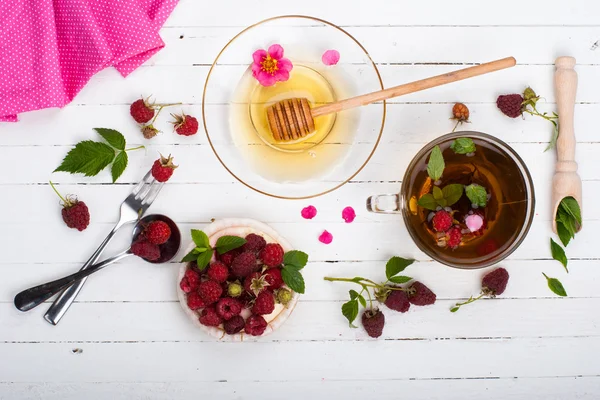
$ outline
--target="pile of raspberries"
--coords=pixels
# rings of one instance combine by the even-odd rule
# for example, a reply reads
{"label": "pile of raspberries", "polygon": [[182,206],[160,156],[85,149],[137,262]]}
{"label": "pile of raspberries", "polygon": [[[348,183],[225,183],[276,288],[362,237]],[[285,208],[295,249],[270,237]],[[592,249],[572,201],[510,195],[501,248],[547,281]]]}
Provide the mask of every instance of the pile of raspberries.
{"label": "pile of raspberries", "polygon": [[267,243],[261,235],[250,234],[245,238],[246,242],[242,247],[216,256],[216,259],[208,267],[201,271],[195,262],[189,262],[185,275],[180,282],[180,287],[186,294],[187,306],[198,313],[200,323],[206,326],[221,327],[228,334],[232,335],[242,331],[253,336],[259,336],[263,334],[267,326],[264,316],[273,313],[276,303],[287,305],[293,296],[293,292],[285,287],[281,274],[284,252],[283,248],[277,243]]}

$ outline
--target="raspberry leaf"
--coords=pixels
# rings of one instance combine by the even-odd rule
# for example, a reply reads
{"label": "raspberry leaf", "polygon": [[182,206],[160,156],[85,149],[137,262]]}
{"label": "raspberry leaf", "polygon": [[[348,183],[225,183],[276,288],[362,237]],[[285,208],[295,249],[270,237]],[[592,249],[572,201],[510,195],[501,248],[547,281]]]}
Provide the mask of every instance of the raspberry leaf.
{"label": "raspberry leaf", "polygon": [[125,150],[126,141],[123,135],[119,132],[113,129],[103,128],[93,128],[97,133],[101,135],[108,144],[116,149],[121,150]]}
{"label": "raspberry leaf", "polygon": [[201,271],[205,269],[211,261],[214,251],[211,247],[204,252],[200,253],[197,258],[197,261],[198,267]]}
{"label": "raspberry leaf", "polygon": [[568,262],[564,249],[551,238],[550,241],[551,251],[553,259],[554,259],[560,262],[564,267],[567,272],[568,272],[567,264]]}
{"label": "raspberry leaf", "polygon": [[221,236],[217,241],[215,247],[218,254],[223,254],[231,250],[233,250],[242,246],[246,243],[246,240],[243,238],[235,236]]}
{"label": "raspberry leaf", "polygon": [[417,204],[422,207],[430,210],[435,211],[438,205],[437,202],[432,194],[427,193],[422,196],[418,200]]}
{"label": "raspberry leaf", "polygon": [[388,280],[389,280],[396,275],[401,272],[407,267],[412,264],[416,260],[410,259],[405,259],[401,257],[395,256],[388,260],[386,267],[386,276]]}
{"label": "raspberry leaf", "polygon": [[471,202],[479,207],[485,207],[487,203],[487,193],[484,187],[476,184],[471,184],[465,187],[465,191],[467,196]]}
{"label": "raspberry leaf", "polygon": [[549,287],[552,292],[560,296],[565,297],[567,296],[566,290],[564,288],[562,284],[558,279],[549,277],[544,273],[542,273],[547,280],[548,287]]}
{"label": "raspberry leaf", "polygon": [[282,278],[285,284],[291,289],[297,293],[302,294],[305,292],[305,284],[304,279],[298,268],[290,265],[284,265],[281,272]]}
{"label": "raspberry leaf", "polygon": [[449,184],[442,189],[443,196],[448,206],[450,206],[457,202],[461,198],[463,191],[463,185],[459,184]]}
{"label": "raspberry leaf", "polygon": [[54,172],[68,172],[72,174],[79,173],[89,176],[95,176],[115,159],[115,150],[107,144],[88,140],[77,143],[75,147],[69,151],[58,168],[55,169]]}
{"label": "raspberry leaf", "polygon": [[193,249],[192,251],[187,254],[182,258],[181,262],[188,262],[197,260],[198,256],[198,253],[197,255]]}
{"label": "raspberry leaf", "polygon": [[453,141],[450,147],[456,154],[462,154],[475,153],[476,149],[475,145],[472,139],[468,138],[458,138]]}
{"label": "raspberry leaf", "polygon": [[436,181],[440,179],[443,173],[444,167],[445,169],[445,164],[443,156],[440,147],[436,145],[431,152],[429,160],[427,166],[427,171],[430,178],[434,181]]}
{"label": "raspberry leaf", "polygon": [[342,314],[347,318],[349,322],[349,326],[353,328],[357,328],[354,324],[353,326],[353,321],[355,320],[358,315],[358,309],[359,309],[357,300],[350,300],[342,305]]}
{"label": "raspberry leaf", "polygon": [[111,168],[111,171],[113,183],[120,177],[126,168],[128,164],[128,156],[125,151],[121,151],[115,158]]}
{"label": "raspberry leaf", "polygon": [[349,292],[350,298],[351,300],[355,300],[359,295],[359,293],[358,292],[354,290],[350,290]]}
{"label": "raspberry leaf", "polygon": [[391,282],[399,284],[407,283],[413,279],[412,277],[399,275],[400,276],[394,276],[388,279]]}
{"label": "raspberry leaf", "polygon": [[361,295],[359,293],[358,298],[358,299],[360,303],[363,307],[366,307],[367,306],[365,298]]}
{"label": "raspberry leaf", "polygon": [[210,248],[209,237],[202,231],[200,230],[192,229],[191,232],[191,236],[193,241],[196,245],[198,247]]}
{"label": "raspberry leaf", "polygon": [[295,267],[301,269],[307,264],[308,260],[308,254],[301,251],[295,250],[285,252],[283,260],[284,265],[290,265]]}

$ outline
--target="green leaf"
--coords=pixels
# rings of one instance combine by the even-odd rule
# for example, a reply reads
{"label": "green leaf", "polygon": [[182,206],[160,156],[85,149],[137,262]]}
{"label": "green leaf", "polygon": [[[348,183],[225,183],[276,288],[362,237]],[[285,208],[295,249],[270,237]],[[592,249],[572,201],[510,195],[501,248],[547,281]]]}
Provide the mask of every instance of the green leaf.
{"label": "green leaf", "polygon": [[205,247],[196,247],[192,252],[197,255],[206,251],[208,249]]}
{"label": "green leaf", "polygon": [[281,272],[284,283],[291,289],[295,292],[301,294],[305,293],[305,284],[304,279],[298,268],[294,267],[290,265],[284,265],[284,266]]}
{"label": "green leaf", "polygon": [[197,259],[197,255],[193,250],[190,252],[182,258],[181,262],[188,262],[193,261]]}
{"label": "green leaf", "polygon": [[342,314],[348,319],[350,327],[355,328],[356,328],[356,326],[352,324],[356,318],[358,314],[358,304],[357,300],[350,300],[342,305]]}
{"label": "green leaf", "polygon": [[562,284],[558,279],[554,278],[549,278],[544,272],[543,274],[544,276],[547,280],[548,287],[549,287],[551,291],[558,295],[563,297],[567,296],[567,294]]}
{"label": "green leaf", "polygon": [[349,293],[349,295],[351,300],[355,300],[359,295],[359,293],[358,292],[354,290],[350,290]]}
{"label": "green leaf", "polygon": [[352,282],[359,283],[363,280],[365,280],[365,278],[361,277],[354,277],[353,279],[352,277]]}
{"label": "green leaf", "polygon": [[450,310],[450,312],[454,312],[453,313],[458,311],[459,309],[459,307],[457,306],[453,306]]}
{"label": "green leaf", "polygon": [[562,242],[563,246],[567,246],[569,242],[572,237],[571,233],[569,231],[562,222],[557,220],[556,224],[557,228],[557,233],[561,242]]}
{"label": "green leaf", "polygon": [[550,141],[548,145],[544,151],[545,152],[552,149],[556,147],[556,145],[559,133],[557,123],[554,121],[550,121],[554,126],[554,128]]}
{"label": "green leaf", "polygon": [[581,213],[579,205],[577,201],[572,197],[566,197],[561,200],[561,202],[558,207],[564,211],[571,216],[580,224],[582,223]]}
{"label": "green leaf", "polygon": [[406,283],[412,280],[414,278],[407,276],[397,275],[399,276],[394,276],[390,278],[389,277],[389,281],[394,283],[401,284]]}
{"label": "green leaf", "polygon": [[386,264],[386,276],[388,280],[394,276],[401,272],[415,261],[414,259],[405,259],[401,257],[395,256],[390,258]]}
{"label": "green leaf", "polygon": [[212,258],[214,251],[211,247],[204,252],[200,253],[197,258],[197,261],[198,267],[201,271],[205,269],[209,264]]}
{"label": "green leaf", "polygon": [[365,298],[361,295],[359,293],[358,299],[360,303],[363,307],[366,307],[367,306]]}
{"label": "green leaf", "polygon": [[112,178],[114,183],[122,174],[126,168],[128,163],[128,156],[126,152],[122,150],[116,157],[112,165],[111,170]]}
{"label": "green leaf", "polygon": [[440,148],[437,144],[431,152],[429,160],[427,167],[427,171],[430,178],[434,181],[436,181],[440,179],[443,173],[445,166],[444,159]]}
{"label": "green leaf", "polygon": [[436,200],[435,199],[432,194],[427,193],[422,196],[421,197],[418,201],[417,204],[422,207],[431,210],[435,211],[438,205]]}
{"label": "green leaf", "polygon": [[444,198],[444,195],[442,189],[441,189],[437,186],[434,185],[433,188],[433,196],[436,201],[438,201]]}
{"label": "green leaf", "polygon": [[242,246],[246,243],[246,240],[243,238],[235,236],[222,236],[218,238],[218,239],[215,245],[216,251],[217,249],[218,254],[223,254],[231,250],[238,248]]}
{"label": "green leaf", "polygon": [[456,154],[466,154],[475,152],[476,148],[474,143],[472,139],[468,138],[456,138],[452,143],[450,147]]}
{"label": "green leaf", "polygon": [[484,187],[476,184],[472,184],[465,187],[465,191],[467,196],[473,205],[474,204],[480,207],[485,207],[487,203],[487,193]]}
{"label": "green leaf", "polygon": [[308,254],[301,251],[295,250],[285,252],[283,262],[285,265],[289,265],[299,268],[297,269],[302,269],[306,265],[308,261]]}
{"label": "green leaf", "polygon": [[194,243],[195,243],[197,247],[203,247],[207,248],[211,247],[210,244],[208,236],[202,231],[200,230],[192,229],[191,232],[191,236]]}
{"label": "green leaf", "polygon": [[450,206],[457,202],[461,197],[463,193],[463,185],[459,184],[449,184],[442,189],[443,196],[448,206]]}
{"label": "green leaf", "polygon": [[126,141],[123,135],[119,132],[115,130],[106,128],[94,128],[95,131],[101,135],[108,144],[115,148],[119,150],[125,150]]}
{"label": "green leaf", "polygon": [[87,176],[95,176],[115,159],[115,152],[113,148],[104,143],[89,141],[81,141],[73,149],[69,151],[58,168],[55,169],[54,172],[68,172],[72,174],[77,173],[81,173]]}
{"label": "green leaf", "polygon": [[564,249],[551,238],[550,241],[552,257],[563,265],[566,271],[568,272],[567,264],[568,262]]}

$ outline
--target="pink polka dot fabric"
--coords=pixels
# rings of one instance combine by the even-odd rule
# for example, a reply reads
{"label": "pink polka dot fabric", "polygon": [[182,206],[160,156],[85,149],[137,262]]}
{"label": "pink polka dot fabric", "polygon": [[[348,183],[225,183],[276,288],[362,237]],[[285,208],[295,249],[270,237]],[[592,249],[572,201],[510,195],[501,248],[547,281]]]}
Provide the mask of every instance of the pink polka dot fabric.
{"label": "pink polka dot fabric", "polygon": [[113,66],[125,77],[165,46],[158,32],[179,0],[0,0],[0,121],[17,122],[17,113],[51,107],[61,107],[69,103],[95,73],[107,67]]}

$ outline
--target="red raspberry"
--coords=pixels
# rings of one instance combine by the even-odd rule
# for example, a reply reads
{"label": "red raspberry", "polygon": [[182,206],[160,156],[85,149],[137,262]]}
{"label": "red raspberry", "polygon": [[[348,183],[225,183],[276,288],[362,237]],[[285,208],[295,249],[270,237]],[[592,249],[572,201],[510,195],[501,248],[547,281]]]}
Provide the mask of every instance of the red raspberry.
{"label": "red raspberry", "polygon": [[198,122],[196,118],[183,113],[180,115],[170,114],[176,120],[173,122],[175,132],[180,135],[189,136],[196,134],[198,130]]}
{"label": "red raspberry", "polygon": [[245,308],[250,309],[254,301],[255,298],[251,293],[244,291],[238,298]]}
{"label": "red raspberry", "polygon": [[173,163],[173,159],[170,154],[168,158],[166,158],[161,155],[159,159],[155,161],[152,167],[151,172],[153,177],[159,182],[166,182],[171,177],[173,173],[175,168],[178,168]]}
{"label": "red raspberry", "polygon": [[512,118],[516,118],[522,115],[522,109],[523,97],[519,94],[510,94],[508,95],[500,95],[497,99],[497,107],[506,115]]}
{"label": "red raspberry", "polygon": [[256,256],[251,252],[244,252],[235,257],[232,263],[231,268],[233,275],[240,278],[245,277],[256,271],[259,267],[256,261]]}
{"label": "red raspberry", "polygon": [[436,295],[426,286],[420,282],[416,281],[409,287],[409,291],[408,296],[410,303],[419,306],[434,304],[436,300]]}
{"label": "red raspberry", "polygon": [[221,296],[223,292],[223,288],[219,283],[212,281],[208,280],[201,283],[198,288],[198,292],[204,302],[208,305],[212,304],[218,301]]}
{"label": "red raspberry", "polygon": [[49,182],[52,188],[62,201],[63,208],[61,211],[63,220],[69,228],[73,228],[82,231],[86,229],[90,221],[90,216],[88,207],[84,202],[78,201],[76,197],[69,195],[63,197],[57,190],[52,182]]}
{"label": "red raspberry", "polygon": [[144,235],[150,243],[158,245],[163,244],[167,242],[171,235],[171,230],[169,226],[165,221],[153,221],[146,227],[144,231]]}
{"label": "red raspberry", "polygon": [[188,282],[192,289],[192,290],[196,290],[198,287],[200,283],[201,279],[200,280],[200,275],[197,271],[192,269],[188,269],[185,274],[184,280],[186,278]]}
{"label": "red raspberry", "polygon": [[385,305],[390,309],[404,313],[408,311],[410,307],[410,302],[407,295],[405,291],[401,290],[392,290],[385,301]]}
{"label": "red raspberry", "polygon": [[245,237],[246,243],[242,247],[242,251],[251,251],[258,254],[266,245],[266,241],[262,236],[252,233]]}
{"label": "red raspberry", "polygon": [[231,318],[223,323],[223,327],[226,333],[232,335],[239,332],[243,329],[244,329],[245,323],[244,319],[240,315],[236,315]]}
{"label": "red raspberry", "polygon": [[264,272],[266,282],[269,284],[268,288],[272,291],[280,288],[283,286],[284,282],[282,278],[281,271],[279,268],[271,268]]}
{"label": "red raspberry", "polygon": [[155,261],[159,259],[161,255],[160,250],[158,246],[149,242],[145,239],[141,238],[131,245],[131,251],[133,254],[149,261]]}
{"label": "red raspberry", "polygon": [[212,326],[217,327],[223,322],[221,318],[217,313],[214,306],[210,306],[203,309],[200,315],[199,320],[201,324],[208,326]]}
{"label": "red raspberry", "polygon": [[239,249],[235,249],[228,252],[221,254],[217,254],[217,259],[227,266],[227,267],[231,267],[232,264],[234,259],[239,255],[241,251]]}
{"label": "red raspberry", "polygon": [[235,316],[240,314],[242,310],[242,303],[234,298],[221,298],[218,302],[216,306],[216,311],[224,320],[228,320]]}
{"label": "red raspberry", "polygon": [[154,116],[155,112],[153,108],[142,98],[137,100],[131,104],[130,109],[130,113],[134,120],[139,123],[146,123],[150,121]]}
{"label": "red raspberry", "polygon": [[451,248],[451,249],[455,249],[461,244],[462,240],[462,235],[461,231],[459,227],[456,226],[452,228],[447,232],[447,246]]}
{"label": "red raspberry", "polygon": [[192,292],[188,294],[187,299],[187,303],[188,307],[192,310],[196,310],[205,306],[205,304],[198,293],[196,292]]}
{"label": "red raspberry", "polygon": [[271,313],[274,311],[275,301],[274,296],[271,292],[267,291],[263,291],[258,295],[254,304],[251,310],[253,314],[262,315],[266,315]]}
{"label": "red raspberry", "polygon": [[181,290],[185,293],[189,293],[193,290],[186,277],[183,277],[181,281],[180,282],[180,286]]}
{"label": "red raspberry", "polygon": [[439,210],[441,211],[437,211],[432,219],[432,224],[435,231],[440,232],[445,232],[452,227],[453,219],[451,214],[444,210]]}
{"label": "red raspberry", "polygon": [[381,336],[385,322],[385,317],[383,313],[377,309],[372,310],[367,310],[363,313],[362,318],[362,323],[369,336],[375,338]]}
{"label": "red raspberry", "polygon": [[263,275],[259,272],[253,272],[244,279],[243,284],[245,291],[252,294],[256,296],[268,287],[268,283]]}
{"label": "red raspberry", "polygon": [[263,334],[267,326],[267,322],[262,316],[258,315],[252,315],[246,320],[244,329],[247,334],[254,336],[259,336]]}
{"label": "red raspberry", "polygon": [[505,290],[509,279],[509,275],[507,271],[503,268],[498,268],[490,272],[485,275],[482,280],[482,291],[487,295],[493,297],[497,295],[501,295]]}
{"label": "red raspberry", "polygon": [[217,282],[222,283],[226,281],[229,275],[229,271],[226,265],[219,261],[214,261],[209,267],[207,273],[208,277],[212,280]]}
{"label": "red raspberry", "polygon": [[260,260],[268,267],[275,267],[281,265],[283,261],[284,252],[282,247],[277,243],[268,243],[265,247],[260,253]]}

